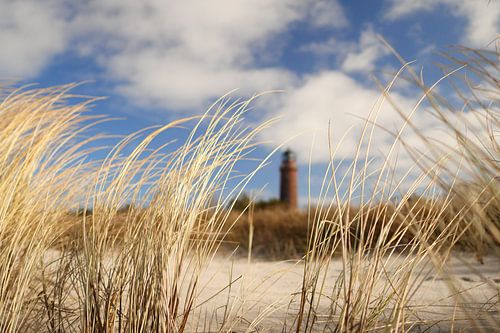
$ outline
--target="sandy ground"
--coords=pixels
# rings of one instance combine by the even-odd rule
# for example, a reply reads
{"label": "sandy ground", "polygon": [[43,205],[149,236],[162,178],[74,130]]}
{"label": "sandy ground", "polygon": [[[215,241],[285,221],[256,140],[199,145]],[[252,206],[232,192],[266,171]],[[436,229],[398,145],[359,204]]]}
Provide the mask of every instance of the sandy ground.
{"label": "sandy ground", "polygon": [[[281,332],[284,326],[290,330],[300,302],[300,293],[304,268],[303,263],[293,262],[271,262],[253,261],[249,264],[247,260],[216,257],[206,271],[200,290],[198,314],[203,320],[195,320],[199,327],[191,327],[193,331],[210,331],[224,322],[224,318],[231,318],[230,322],[240,322],[229,329],[239,331],[244,328],[250,331],[269,332]],[[447,262],[447,269],[454,273],[453,279],[438,273],[429,262],[418,265],[411,277],[415,283],[406,313],[414,324],[407,327],[411,331],[420,332],[428,328],[432,332],[444,332],[456,329],[473,332],[477,330],[470,318],[472,317],[489,332],[498,330],[491,318],[497,323],[500,321],[499,311],[500,279],[500,258],[486,257],[483,265],[479,264],[471,254],[457,254]],[[375,288],[380,293],[387,293],[388,279],[396,275],[396,270],[406,258],[400,258],[392,262],[387,262],[386,275],[380,275]],[[341,259],[336,259],[331,262],[325,276],[324,294],[328,294],[343,269]],[[322,318],[322,314],[327,314],[332,303],[327,296],[320,298],[318,305],[318,321],[326,321],[315,326],[318,331],[333,326],[332,318]],[[455,317],[455,323],[451,324],[448,319]],[[229,281],[235,281],[229,285]]]}
{"label": "sandy ground", "polygon": [[[189,319],[188,332],[296,332],[294,321],[299,307],[304,273],[304,263],[297,261],[283,261],[277,262],[249,260],[220,255],[215,257],[202,273],[194,312]],[[479,264],[473,254],[454,254],[446,263],[447,270],[453,273],[453,278],[438,272],[430,262],[419,263],[411,273],[410,278],[414,282],[408,302],[404,310],[410,323],[404,330],[410,332],[446,332],[453,331],[476,332],[478,323],[487,332],[500,331],[497,326],[500,321],[500,257],[484,257],[484,264]],[[323,292],[315,294],[316,314],[317,320],[311,332],[333,332],[338,316],[325,316],[331,312],[332,301],[340,298],[331,295],[336,282],[344,269],[340,258],[328,262],[328,269],[321,270],[320,280],[323,284]],[[393,283],[397,289],[398,278],[404,275],[400,270],[403,265],[412,261],[414,257],[397,257],[384,260],[383,270],[378,268],[375,282],[370,300],[374,301],[389,294]],[[54,258],[60,254],[54,250],[46,258]],[[395,306],[386,306],[386,317]],[[362,294],[366,292],[364,287],[357,287]],[[112,266],[113,260],[110,256],[107,263]],[[450,324],[450,318],[455,318],[455,322]],[[362,263],[371,262],[369,258]],[[378,325],[383,325],[382,320]],[[304,332],[304,327],[299,331]]]}

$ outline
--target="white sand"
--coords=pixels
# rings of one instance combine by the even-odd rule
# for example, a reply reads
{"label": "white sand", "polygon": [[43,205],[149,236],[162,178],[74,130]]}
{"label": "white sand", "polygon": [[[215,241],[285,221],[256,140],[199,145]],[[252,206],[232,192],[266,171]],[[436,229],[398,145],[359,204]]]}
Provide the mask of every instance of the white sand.
{"label": "white sand", "polygon": [[[249,322],[255,322],[250,326],[261,332],[281,332],[284,324],[289,328],[299,303],[304,264],[289,262],[253,262],[249,265],[247,260],[217,257],[209,266],[200,289],[199,303],[208,300],[199,309],[204,308],[201,322],[214,328],[222,322],[225,314],[234,318],[241,318],[241,323],[233,330],[238,331],[249,326]],[[436,272],[430,264],[419,265],[418,270],[411,275],[420,285],[414,287],[416,291],[409,302],[412,306],[405,311],[415,323],[413,331],[436,324],[431,331],[448,331],[452,328],[448,320],[454,315],[456,319],[454,328],[475,330],[467,316],[481,317],[481,324],[489,327],[488,331],[494,330],[494,323],[487,322],[487,318],[493,318],[497,324],[499,320],[500,270],[500,258],[486,257],[484,265],[479,264],[470,254],[457,255],[447,262],[447,268],[454,272],[454,282],[459,285],[456,291],[450,290],[450,281]],[[326,294],[333,289],[333,284],[342,271],[342,262],[338,259],[332,262],[326,275],[324,292]],[[327,312],[331,303],[327,297],[322,297],[319,304],[319,317]],[[387,266],[387,276],[397,276],[391,267],[398,267],[403,259],[398,259],[396,263]],[[387,284],[387,279],[381,276],[375,289],[381,291]],[[454,306],[467,307],[469,315]],[[462,299],[453,296],[457,291],[466,298]],[[205,317],[203,313],[216,313],[209,318]],[[228,288],[230,278],[237,281]],[[206,330],[207,326],[203,328],[200,323],[198,330]],[[230,309],[226,308],[229,299]],[[325,326],[318,324],[318,329]]]}
{"label": "white sand", "polygon": [[[224,332],[284,332],[296,331],[291,329],[299,306],[304,267],[303,263],[295,261],[278,262],[253,261],[249,264],[244,258],[230,258],[221,256],[216,257],[202,274],[195,312],[190,318],[189,331],[206,332],[218,331],[224,321],[232,324],[223,328]],[[446,332],[452,329],[475,332],[470,316],[477,318],[480,324],[487,327],[485,331],[499,331],[496,326],[500,321],[500,258],[486,257],[483,265],[479,264],[471,254],[457,254],[446,263],[449,270],[453,271],[457,290],[450,289],[450,280],[436,271],[430,263],[418,265],[411,276],[418,284],[412,289],[416,292],[409,299],[410,307],[405,309],[409,319],[416,324],[405,327],[407,331],[422,332],[425,328],[432,327],[428,332]],[[332,303],[328,297],[343,269],[341,259],[332,260],[325,275],[323,293],[318,305],[318,320],[326,323],[316,325],[314,331],[323,331],[325,324],[332,328],[334,319],[324,317],[328,312]],[[376,280],[374,295],[369,299],[374,299],[378,295],[387,295],[388,282],[397,283],[396,277],[402,275],[394,271],[413,258],[397,258],[386,263],[385,274],[381,273]],[[46,255],[53,258],[58,256],[58,252],[54,251]],[[452,327],[449,320],[454,316],[456,320]],[[465,298],[453,297],[457,293]],[[391,307],[387,307],[387,313],[391,312]],[[460,309],[467,308],[467,314]],[[107,263],[112,265],[112,259]]]}

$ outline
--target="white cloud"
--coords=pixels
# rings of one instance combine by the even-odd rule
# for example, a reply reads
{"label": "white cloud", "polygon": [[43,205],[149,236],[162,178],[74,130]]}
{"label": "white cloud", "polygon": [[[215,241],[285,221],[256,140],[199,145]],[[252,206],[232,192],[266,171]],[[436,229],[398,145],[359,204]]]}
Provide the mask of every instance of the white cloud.
{"label": "white cloud", "polygon": [[[371,109],[378,114],[377,123],[388,129],[395,130],[401,123],[401,119],[397,116],[396,112],[387,102],[383,103],[379,98],[381,94],[377,90],[364,87],[344,73],[337,71],[324,71],[308,77],[295,89],[277,97],[279,107],[273,108],[272,115],[283,115],[285,118],[264,134],[264,138],[270,141],[274,144],[283,142],[296,134],[303,133],[290,144],[298,153],[301,162],[307,162],[312,142],[312,133],[315,132],[318,140],[315,146],[312,157],[314,162],[324,162],[329,160],[328,146],[326,141],[328,124],[331,123],[332,142],[335,146],[343,140],[335,157],[350,159],[354,158],[364,120],[369,118]],[[377,150],[387,146],[388,135],[383,130],[377,130],[377,135],[372,139]],[[407,110],[411,108],[414,102],[394,93],[395,100]]]}
{"label": "white cloud", "polygon": [[389,50],[381,43],[373,29],[370,27],[362,31],[357,48],[357,52],[347,54],[346,58],[342,61],[342,69],[347,72],[363,72],[372,71],[375,67],[375,62],[385,55],[389,54]]}
{"label": "white cloud", "polygon": [[310,8],[309,8],[311,20],[310,21],[314,26],[321,27],[331,27],[340,28],[348,26],[349,24],[342,7],[337,1],[327,0],[317,0],[315,1],[310,1]]}
{"label": "white cloud", "polygon": [[376,62],[385,56],[389,54],[389,50],[382,44],[372,26],[369,26],[361,31],[358,42],[348,41],[341,41],[334,37],[329,39],[324,42],[315,42],[302,46],[300,51],[309,52],[319,56],[324,56],[335,55],[340,66],[343,71],[352,73],[357,72],[362,72],[367,73],[375,69]]}
{"label": "white cloud", "polygon": [[465,18],[467,23],[464,29],[461,42],[473,47],[483,47],[496,38],[500,27],[500,3],[496,1],[478,0],[465,0],[461,1],[451,0],[422,0],[418,1],[410,0],[389,0],[389,6],[385,14],[385,18],[391,20],[396,20],[401,19],[407,16],[414,15],[422,11],[429,11],[433,10],[440,5],[444,5],[451,10],[450,13],[456,17]]}
{"label": "white cloud", "polygon": [[301,46],[300,50],[303,52],[309,52],[319,56],[337,55],[343,59],[347,56],[347,54],[356,52],[357,48],[357,43],[350,41],[342,41],[335,37],[332,37],[322,42],[314,42]]}
{"label": "white cloud", "polygon": [[[374,170],[380,167],[391,150],[395,140],[394,134],[398,132],[404,123],[403,119],[389,102],[381,97],[381,92],[361,85],[344,73],[337,71],[325,71],[308,77],[292,91],[278,96],[270,115],[282,115],[283,119],[263,134],[263,139],[269,141],[271,147],[291,139],[286,145],[296,150],[300,163],[307,163],[312,149],[312,163],[330,162],[328,126],[330,127],[332,149],[336,150],[334,158],[337,162],[343,159],[350,161],[359,158],[364,159],[366,153],[373,162],[369,169]],[[389,95],[404,114],[411,115],[411,123],[424,136],[443,148],[443,152],[451,152],[450,147],[456,147],[456,134],[437,120],[426,104],[411,113],[420,97],[416,92],[413,98],[407,98],[393,91]],[[484,123],[485,117],[480,111],[472,112],[447,112],[443,110],[449,121],[464,131],[473,142],[488,141],[487,127]],[[390,155],[396,179],[403,176],[413,167],[412,171],[405,182],[405,187],[421,173],[412,158],[399,143]],[[413,131],[412,126],[406,126],[400,138],[424,155],[429,153],[429,144]],[[369,125],[360,149],[360,154],[356,155],[363,127],[367,119],[378,125],[373,127]],[[313,132],[316,136],[313,142]]]}
{"label": "white cloud", "polygon": [[[129,96],[132,100],[147,105],[154,104],[177,111],[200,106],[236,87],[246,94],[274,88],[281,89],[289,86],[295,81],[295,75],[264,55],[277,37],[287,33],[290,25],[296,22],[304,22],[313,27],[325,27],[340,28],[349,24],[337,0],[216,0],[212,1],[194,0],[179,1],[175,0],[91,0],[83,2],[72,2],[68,0],[28,1],[0,0],[0,45],[10,45],[0,53],[0,74],[19,76],[23,78],[36,76],[58,53],[68,50],[78,51],[82,56],[91,56],[101,65],[110,81],[118,82],[115,86],[118,91]],[[259,59],[266,59],[266,63],[259,63]]]}
{"label": "white cloud", "polygon": [[436,1],[432,0],[423,0],[419,1],[409,0],[388,0],[389,7],[386,13],[385,11],[384,17],[391,20],[396,20],[401,18],[407,15],[415,14],[419,11],[428,11],[432,9],[432,8],[439,3],[439,0]]}
{"label": "white cloud", "polygon": [[81,37],[80,49],[86,52],[106,52],[101,61],[111,77],[119,80],[118,91],[142,104],[166,107],[173,111],[181,111],[192,108],[202,108],[209,101],[237,87],[242,94],[251,94],[271,89],[282,89],[290,87],[296,79],[294,73],[271,63],[264,67],[256,63],[257,52],[265,52],[267,44],[279,35],[285,33],[291,23],[307,19],[313,26],[343,27],[346,23],[342,9],[336,1],[308,0],[271,0],[237,1],[232,0],[202,1],[197,0],[177,1],[149,0],[140,2],[107,0],[103,1],[92,1],[80,8],[74,27]]}
{"label": "white cloud", "polygon": [[0,43],[1,47],[0,56],[0,77],[15,79],[33,77],[57,54],[65,49],[68,37],[67,32],[67,25],[65,8],[56,1],[20,1],[0,0]]}
{"label": "white cloud", "polygon": [[291,73],[283,69],[270,67],[266,68],[255,68],[253,49],[278,34],[285,31],[289,23],[300,18],[297,4],[291,1],[242,1],[222,0],[214,2],[200,1],[162,1],[150,0],[145,2],[127,1],[95,1],[85,14],[79,16],[76,24],[83,37],[101,35],[103,40],[84,40],[94,44],[96,50],[103,47],[108,49],[109,55],[104,57],[104,64],[111,76],[123,82],[117,87],[119,91],[143,104],[157,104],[175,111],[191,108],[200,108],[212,98],[217,97],[234,88],[240,88],[242,93],[252,93],[268,89],[286,87],[293,78]]}
{"label": "white cloud", "polygon": [[295,76],[287,70],[276,68],[270,68],[258,69],[227,66],[218,66],[210,64],[201,64],[178,57],[170,57],[164,58],[149,49],[132,55],[124,54],[116,55],[110,60],[109,69],[116,78],[124,80],[126,82],[118,86],[118,90],[124,95],[140,104],[162,106],[167,106],[174,111],[181,111],[189,109],[203,109],[204,103],[233,89],[238,88],[238,94],[248,96],[258,92],[275,89],[277,87],[286,88],[295,80]]}

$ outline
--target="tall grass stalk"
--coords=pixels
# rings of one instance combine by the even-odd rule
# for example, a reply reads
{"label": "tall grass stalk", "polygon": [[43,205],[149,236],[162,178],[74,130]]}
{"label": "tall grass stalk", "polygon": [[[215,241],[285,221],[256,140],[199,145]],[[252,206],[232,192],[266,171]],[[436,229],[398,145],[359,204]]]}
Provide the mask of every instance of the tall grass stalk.
{"label": "tall grass stalk", "polygon": [[[244,311],[257,308],[242,298],[241,303],[231,301],[233,286],[240,279],[231,268],[227,286],[208,298],[200,299],[202,277],[223,242],[235,230],[242,230],[238,222],[246,212],[232,213],[234,201],[255,173],[267,162],[264,158],[249,175],[237,177],[236,164],[252,154],[259,132],[271,124],[272,120],[253,128],[246,127],[244,118],[252,99],[235,101],[223,96],[203,115],[175,121],[165,126],[149,128],[124,138],[100,161],[90,159],[101,136],[84,137],[89,127],[105,119],[84,113],[93,100],[70,94],[75,85],[44,89],[25,88],[0,95],[0,332],[62,331],[119,332],[253,331],[282,305],[270,303],[249,319]],[[461,325],[458,318],[466,318],[477,332],[499,327],[498,318],[484,309],[471,311],[466,305],[472,301],[454,275],[447,270],[446,260],[457,245],[475,252],[480,261],[487,251],[498,256],[500,203],[498,183],[500,149],[496,138],[500,122],[498,115],[498,52],[463,49],[447,56],[456,67],[444,67],[446,82],[466,70],[474,76],[455,85],[464,107],[457,110],[450,101],[436,93],[436,84],[428,88],[408,63],[384,89],[365,122],[352,162],[336,159],[341,142],[329,143],[330,161],[321,187],[319,204],[302,215],[279,210],[265,213],[251,207],[247,232],[241,242],[248,245],[247,264],[262,245],[271,243],[263,231],[284,229],[283,219],[297,219],[286,226],[292,240],[289,246],[275,241],[276,252],[288,251],[297,255],[304,248],[302,283],[298,294],[291,298],[281,331],[300,332],[332,331],[336,332],[405,331],[430,329],[436,322],[422,317],[414,298],[425,280],[437,272],[443,276],[455,297],[453,314],[438,319],[453,328]],[[382,161],[371,158],[378,116],[385,102],[394,105],[404,123],[394,135],[394,142]],[[427,107],[438,122],[454,137],[452,145],[431,140],[411,119],[421,106]],[[422,92],[413,110],[401,110],[390,96],[395,82],[400,79],[411,80]],[[160,143],[165,132],[187,125],[191,130],[180,144]],[[400,146],[414,158],[414,166],[402,175],[396,174]],[[404,132],[413,130],[430,151],[422,152],[405,140]],[[227,291],[222,317],[205,303]],[[331,279],[331,267],[338,256],[343,269]],[[274,213],[275,225],[264,225],[259,218]],[[498,285],[481,276],[481,280],[498,295]],[[486,136],[472,136],[469,128],[478,129]],[[491,300],[492,306],[498,306],[498,298]]]}
{"label": "tall grass stalk", "polygon": [[[1,144],[2,148],[0,181],[1,191],[0,214],[1,218],[0,287],[0,330],[5,333],[31,330],[105,332],[115,331],[140,332],[148,331],[179,332],[192,325],[189,321],[197,303],[200,276],[220,245],[227,216],[228,198],[238,194],[253,174],[235,180],[233,170],[236,163],[247,156],[255,145],[254,138],[270,121],[252,129],[243,125],[243,117],[251,100],[231,102],[226,98],[219,100],[202,116],[183,119],[149,131],[128,136],[113,148],[104,160],[92,163],[86,162],[92,149],[83,149],[89,140],[78,137],[91,119],[83,113],[90,100],[68,105],[70,85],[58,88],[16,91],[2,99],[0,106]],[[183,144],[171,152],[166,145],[151,149],[151,143],[166,130],[194,121],[193,129]],[[60,250],[49,251],[69,229],[77,233],[72,242],[60,246]],[[125,217],[117,224],[117,217],[124,204],[130,205]],[[68,212],[77,210],[83,202],[83,214],[69,216]],[[124,154],[131,147],[131,153]]]}
{"label": "tall grass stalk", "polygon": [[[446,279],[458,307],[477,331],[486,331],[499,326],[498,319],[488,311],[473,312],[466,309],[471,302],[458,281],[446,268],[446,261],[455,245],[460,243],[476,253],[480,262],[486,250],[498,254],[500,220],[498,195],[499,153],[497,135],[499,126],[498,107],[498,53],[467,49],[460,49],[466,59],[448,55],[457,65],[458,69],[446,70],[444,78],[429,88],[406,62],[394,79],[409,73],[408,77],[423,93],[413,110],[402,110],[392,99],[390,93],[394,80],[383,89],[383,94],[366,120],[353,161],[339,174],[335,146],[330,144],[331,161],[324,178],[319,208],[310,211],[310,220],[313,225],[307,252],[304,258],[304,276],[297,310],[291,312],[293,332],[332,331],[336,332],[403,331],[432,327],[435,323],[420,319],[412,298],[430,272],[428,264],[433,263]],[[394,144],[379,167],[373,170],[371,156],[371,141],[377,127],[377,118],[383,103],[391,103],[405,122],[394,135]],[[479,82],[465,81],[470,94],[459,92],[465,111],[475,115],[472,123],[441,96],[435,92],[435,87],[442,80],[454,80],[464,67],[475,74]],[[455,136],[454,145],[438,143],[427,137],[424,131],[413,123],[412,115],[424,105],[429,105],[437,122]],[[415,167],[395,181],[397,145],[402,145],[414,159]],[[337,252],[341,253],[342,270],[334,282],[328,279],[329,268]],[[419,151],[401,134],[412,129],[430,151]],[[450,328],[458,324],[454,315],[439,320]],[[498,286],[482,277],[480,278],[498,293]],[[482,137],[469,133],[471,128],[488,136]],[[370,195],[365,195],[367,183],[373,184]],[[354,205],[360,206],[356,211],[350,208]],[[395,201],[395,205],[380,204]],[[492,302],[498,305],[498,298]]]}
{"label": "tall grass stalk", "polygon": [[73,86],[69,85],[61,87],[35,90],[18,90],[2,96],[0,104],[0,278],[0,332],[19,332],[31,327],[33,316],[37,315],[36,310],[37,297],[39,290],[36,284],[41,261],[48,249],[69,226],[58,222],[64,220],[65,213],[74,209],[84,190],[89,187],[85,177],[93,172],[94,166],[84,158],[91,152],[83,147],[90,140],[80,136],[85,129],[84,123],[99,121],[93,117],[86,116],[81,113],[91,100],[67,106],[64,101],[72,97],[68,92]]}

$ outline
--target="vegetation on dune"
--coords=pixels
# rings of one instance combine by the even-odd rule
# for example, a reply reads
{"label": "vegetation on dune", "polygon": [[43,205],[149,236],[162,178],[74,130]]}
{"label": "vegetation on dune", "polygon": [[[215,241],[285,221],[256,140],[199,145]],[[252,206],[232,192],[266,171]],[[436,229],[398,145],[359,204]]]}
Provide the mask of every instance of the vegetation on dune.
{"label": "vegetation on dune", "polygon": [[[415,274],[421,263],[431,261],[442,270],[450,289],[456,292],[456,301],[474,331],[487,331],[498,328],[498,318],[487,311],[464,310],[471,298],[459,292],[459,284],[452,273],[447,272],[445,262],[455,244],[461,243],[476,252],[480,261],[486,247],[498,256],[500,221],[498,217],[499,198],[498,183],[500,149],[497,140],[500,117],[498,113],[499,87],[497,78],[500,69],[498,52],[461,49],[461,61],[451,56],[454,63],[467,64],[474,76],[464,76],[466,91],[459,90],[460,85],[455,86],[464,105],[464,109],[454,109],[451,103],[424,84],[423,79],[407,66],[408,79],[422,91],[423,95],[420,101],[427,101],[431,112],[438,123],[452,132],[455,139],[451,145],[425,137],[422,130],[412,123],[412,110],[400,110],[391,98],[388,89],[384,89],[384,98],[394,106],[405,121],[401,129],[394,134],[394,145],[403,144],[421,171],[394,206],[380,204],[380,197],[390,202],[398,192],[400,183],[392,181],[391,155],[396,150],[391,150],[381,168],[375,172],[375,184],[368,198],[363,196],[356,212],[352,213],[350,207],[356,189],[363,188],[371,175],[368,167],[369,151],[355,158],[348,171],[338,183],[333,157],[326,177],[326,188],[332,188],[335,199],[320,206],[309,220],[313,228],[305,257],[304,277],[298,314],[292,316],[296,333],[322,330],[366,332],[376,330],[391,331],[426,330],[432,327],[411,307],[411,297],[418,289],[424,278]],[[344,268],[331,291],[324,289],[329,263],[336,249],[340,249]],[[426,151],[418,151],[401,135],[407,126],[425,142]],[[369,141],[376,125],[377,108],[365,124],[363,134]],[[399,259],[397,274],[387,276],[387,268]],[[322,298],[330,300],[330,310],[327,314],[319,305]],[[454,315],[440,319],[442,323],[448,323],[453,328],[456,319]],[[487,136],[469,135],[469,128],[479,129]],[[498,286],[490,284],[496,296],[492,303],[498,306]],[[333,208],[340,218],[336,221],[328,218]],[[343,180],[349,183],[347,194],[341,192]],[[459,114],[464,111],[474,115],[473,121]],[[396,252],[402,242],[404,246],[404,252]],[[416,190],[420,187],[419,198],[414,201]],[[366,161],[358,169],[357,161]],[[451,120],[457,115],[460,122]],[[449,70],[450,77],[457,73]]]}
{"label": "vegetation on dune", "polygon": [[[331,148],[331,161],[326,172],[318,206],[309,208],[307,212],[293,212],[273,203],[272,207],[229,199],[239,195],[254,173],[235,179],[234,168],[253,151],[256,135],[273,121],[251,128],[244,127],[244,117],[250,100],[232,102],[226,98],[219,100],[204,115],[181,120],[126,137],[101,161],[90,161],[89,156],[96,148],[88,144],[101,137],[85,137],[86,129],[103,119],[86,115],[85,108],[95,100],[76,101],[70,92],[72,85],[46,89],[21,89],[2,94],[0,105],[0,332],[46,331],[129,332],[236,331],[243,323],[245,331],[252,331],[267,314],[265,309],[255,318],[245,322],[226,305],[222,319],[211,324],[197,322],[205,301],[198,298],[201,278],[221,244],[236,244],[258,255],[275,257],[299,256],[304,264],[303,283],[298,294],[291,295],[290,307],[283,319],[283,331],[298,332],[329,331],[341,332],[400,331],[428,328],[435,324],[420,319],[417,309],[409,304],[424,277],[415,274],[423,263],[430,262],[440,267],[452,292],[461,288],[443,264],[455,246],[477,253],[479,260],[487,252],[498,256],[500,236],[499,146],[497,140],[500,118],[498,112],[498,52],[462,49],[459,56],[449,56],[454,63],[465,64],[476,82],[466,81],[467,93],[460,93],[467,112],[473,113],[488,136],[471,138],[466,117],[459,117],[465,124],[452,121],[449,114],[457,111],[407,67],[408,79],[420,88],[437,121],[453,133],[456,145],[450,146],[421,137],[427,144],[430,154],[422,154],[395,132],[394,144],[402,144],[413,157],[421,172],[401,194],[400,183],[395,182],[390,156],[375,172],[369,168],[369,150],[357,149],[358,156],[340,176],[335,161],[335,150]],[[456,308],[462,311],[476,331],[486,331],[499,326],[498,317],[486,311],[471,311],[466,293],[456,295]],[[182,125],[193,128],[179,148],[155,142],[163,132]],[[369,143],[376,126],[377,107],[366,122],[359,145]],[[330,263],[335,255],[342,261],[343,269],[331,287],[326,281]],[[399,110],[405,126],[422,135],[405,110]],[[355,193],[369,184],[373,187],[371,194],[355,200]],[[453,325],[457,317],[453,315],[439,320]],[[382,99],[392,102],[388,88],[383,91]],[[498,285],[489,285],[499,294]]]}
{"label": "vegetation on dune", "polygon": [[[447,246],[459,251],[472,251],[480,259],[482,254],[497,250],[499,240],[489,239],[479,239],[476,231],[470,230],[466,225],[471,223],[474,216],[462,198],[457,195],[450,198],[430,198],[414,195],[400,202],[379,203],[368,208],[363,208],[358,206],[340,207],[332,207],[324,219],[332,223],[341,224],[341,216],[344,220],[349,216],[351,249],[359,246],[362,235],[373,234],[369,247],[374,247],[377,240],[389,241],[395,237],[398,239],[392,244],[397,250],[404,251],[411,241],[415,241],[417,232],[431,224],[436,224],[434,231],[429,236],[431,242],[439,238],[442,232],[457,219],[459,215],[463,215],[462,219],[468,221],[462,223],[456,233],[465,232],[466,236],[447,239]],[[232,249],[237,246],[240,253],[247,255],[250,229],[253,228],[252,255],[262,259],[284,259],[301,258],[306,254],[308,246],[308,235],[314,232],[314,226],[308,223],[309,214],[302,210],[289,210],[285,205],[275,204],[273,200],[268,207],[264,200],[257,204],[252,212],[251,220],[245,209],[233,211],[229,220],[239,220],[231,229],[226,238],[227,248]],[[486,218],[491,225],[498,221],[493,208],[488,203],[486,211]],[[320,207],[315,207],[311,209],[313,215],[320,212]],[[469,190],[475,185],[470,183],[469,187],[463,186]],[[477,195],[468,195],[467,198],[477,198]],[[246,200],[237,204],[242,207]],[[250,201],[245,204],[250,206]],[[327,237],[328,233],[321,236]],[[246,212],[241,215],[242,210]]]}
{"label": "vegetation on dune", "polygon": [[[76,329],[84,331],[183,331],[195,304],[198,278],[218,247],[222,227],[228,212],[221,208],[228,206],[221,192],[237,193],[249,178],[244,176],[234,188],[228,189],[224,186],[232,176],[232,168],[253,146],[252,140],[262,127],[248,129],[240,125],[249,101],[231,103],[224,99],[201,117],[180,120],[153,130],[137,143],[130,154],[122,158],[123,150],[132,145],[138,134],[125,137],[102,162],[85,162],[89,152],[83,148],[88,139],[78,137],[85,126],[77,126],[90,119],[82,113],[88,101],[67,107],[69,86],[43,90],[21,90],[5,96],[0,107],[2,123],[2,165],[0,177],[2,189],[1,213],[0,292],[0,332],[37,331],[70,331]],[[187,122],[197,120],[184,145],[172,152],[165,152],[165,146],[148,151],[151,142],[164,131]],[[120,214],[120,208],[128,200],[134,204],[125,214]],[[70,215],[66,212],[78,210],[83,203],[83,214]],[[56,247],[62,250],[51,257],[49,249]],[[120,251],[110,252],[115,247],[120,236]],[[208,212],[208,208],[215,199],[216,205]]]}

